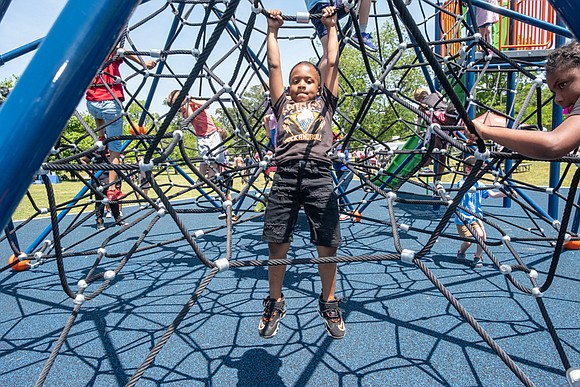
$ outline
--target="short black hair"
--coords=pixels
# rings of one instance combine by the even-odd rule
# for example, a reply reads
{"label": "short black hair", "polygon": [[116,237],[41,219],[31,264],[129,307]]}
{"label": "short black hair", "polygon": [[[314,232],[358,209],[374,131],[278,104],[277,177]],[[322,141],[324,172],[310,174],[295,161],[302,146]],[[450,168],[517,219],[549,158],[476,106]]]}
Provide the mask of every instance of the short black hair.
{"label": "short black hair", "polygon": [[318,75],[319,79],[319,87],[322,83],[322,78],[320,70],[317,66],[312,63],[308,61],[301,61],[297,63],[292,67],[292,68],[289,75],[289,82],[291,82],[291,78],[292,74],[296,67],[300,66],[301,65],[309,65],[313,67],[316,71]]}
{"label": "short black hair", "polygon": [[580,68],[580,45],[577,41],[573,41],[552,51],[547,59],[546,66],[546,74],[552,74],[558,71],[567,70],[571,68]]}

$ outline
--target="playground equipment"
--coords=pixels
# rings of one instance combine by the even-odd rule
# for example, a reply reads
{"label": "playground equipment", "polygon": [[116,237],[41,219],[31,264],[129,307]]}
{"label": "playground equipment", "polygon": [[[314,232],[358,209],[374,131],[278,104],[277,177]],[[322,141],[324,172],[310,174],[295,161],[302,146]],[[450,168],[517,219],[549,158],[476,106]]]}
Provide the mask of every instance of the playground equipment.
{"label": "playground equipment", "polygon": [[[173,17],[164,48],[158,49],[131,47],[130,53],[164,59],[153,73],[134,68],[130,76],[151,81],[138,125],[147,128],[122,137],[128,150],[135,146],[137,157],[123,165],[81,165],[78,158],[103,146],[96,141],[66,157],[51,151],[79,99],[122,32],[139,1],[116,2],[104,0],[68,4],[0,111],[1,159],[13,166],[0,176],[0,225],[5,226],[36,173],[41,176],[50,202],[47,209],[38,208],[32,217],[8,229],[1,241],[16,257],[3,269],[56,266],[65,295],[75,302],[70,319],[54,346],[36,384],[43,385],[83,304],[106,292],[132,256],[151,249],[163,250],[177,239],[188,245],[199,266],[209,271],[192,296],[126,384],[136,384],[215,276],[228,269],[274,264],[351,262],[357,259],[397,260],[417,267],[525,386],[534,383],[431,272],[423,260],[428,256],[438,238],[454,238],[444,231],[465,193],[479,178],[487,181],[488,186],[519,194],[511,198],[530,222],[525,238],[511,238],[504,230],[514,226],[504,219],[498,219],[496,244],[478,240],[495,267],[516,290],[534,297],[565,369],[575,371],[544,308],[542,296],[551,287],[564,241],[579,239],[567,226],[575,201],[575,190],[562,189],[564,180],[554,168],[546,195],[552,198],[548,210],[525,193],[539,188],[515,179],[512,173],[525,158],[495,151],[489,152],[482,141],[469,145],[464,138],[451,136],[463,125],[434,125],[412,100],[409,85],[405,84],[405,73],[419,67],[428,85],[440,88],[454,104],[468,131],[476,109],[504,114],[509,125],[541,120],[541,108],[548,98],[541,94],[542,84],[532,83],[530,94],[540,108],[526,116],[527,108],[535,105],[530,101],[515,109],[516,74],[529,82],[535,79],[546,53],[526,57],[525,63],[516,62],[511,51],[549,49],[560,43],[552,35],[571,37],[570,31],[553,23],[553,19],[538,20],[535,15],[515,6],[500,10],[511,33],[505,32],[507,45],[487,47],[477,39],[473,23],[456,2],[446,2],[441,13],[427,2],[414,19],[402,0],[385,1],[383,5],[389,12],[375,12],[374,20],[392,22],[398,44],[390,51],[373,56],[363,51],[361,55],[367,77],[363,91],[343,81],[349,95],[357,95],[357,110],[341,106],[342,146],[359,147],[372,141],[382,144],[390,137],[366,131],[364,118],[377,100],[393,106],[392,113],[412,136],[403,149],[378,151],[380,164],[370,165],[363,160],[346,164],[359,182],[340,194],[352,199],[354,191],[362,196],[348,201],[348,210],[358,222],[383,222],[392,234],[393,246],[388,253],[370,257],[329,257],[299,261],[231,260],[235,226],[261,217],[252,209],[267,196],[270,182],[262,174],[274,161],[264,156],[268,143],[261,133],[261,122],[266,109],[246,106],[242,98],[251,84],[265,87],[267,75],[264,68],[263,36],[257,33],[264,25],[263,6],[258,0],[249,5],[237,0],[225,2],[168,2],[140,20],[129,24],[126,41],[133,42],[130,35],[159,15],[169,12]],[[224,142],[231,150],[244,149],[258,154],[254,165],[242,168],[227,167],[211,178],[202,175],[196,165],[200,161],[185,140],[188,128],[172,126],[179,103],[157,118],[149,109],[160,84],[168,79],[180,88],[179,102],[194,90],[211,95],[204,107],[219,103],[234,130]],[[92,223],[94,203],[107,204],[102,194],[91,189],[84,172],[117,171],[126,187],[124,202],[130,227],[85,234],[81,228]],[[451,162],[447,165],[450,181],[435,185],[416,178],[420,166],[436,156],[434,137],[440,136],[462,155],[450,154]],[[430,228],[416,229],[395,217],[395,204],[411,202],[443,208]],[[553,263],[540,281],[535,270],[521,258],[513,244],[532,241],[554,246]],[[505,109],[498,112],[495,104],[477,99],[483,76],[493,70],[499,73],[507,69]],[[47,171],[71,171],[87,183],[75,197],[57,203]],[[50,225],[27,246],[19,247],[18,236],[24,234],[32,219],[50,212]],[[195,239],[222,231],[223,252],[217,257],[206,256]],[[171,219],[177,231],[169,238],[146,245],[150,232],[162,218]],[[459,176],[463,153],[476,155],[478,162],[461,190],[453,187]],[[95,256],[80,278],[68,278],[63,260]],[[219,225],[205,225],[186,216],[198,213],[224,213],[227,221]],[[414,250],[402,247],[400,233],[405,231],[426,237]],[[368,219],[365,209],[383,204],[389,209],[389,219]],[[439,25],[432,36],[419,30],[415,19],[428,20],[433,16]],[[142,231],[128,249],[115,248],[115,242],[137,228]],[[173,70],[178,55],[192,56],[188,75]],[[186,182],[165,184],[161,178],[168,170],[175,170]],[[143,173],[156,197],[148,196],[134,178]],[[542,38],[542,44],[510,41],[529,33]],[[181,47],[172,46],[186,31],[197,38]],[[499,259],[495,246],[506,246],[512,256]],[[477,47],[494,50],[493,60],[477,54]],[[351,28],[358,29],[355,17],[343,26],[348,37]],[[563,159],[567,172],[578,159],[569,157]],[[280,39],[292,41],[302,37],[289,32]],[[555,199],[567,200],[563,216]],[[229,45],[220,51],[217,44],[227,37]],[[568,5],[555,3],[564,16]],[[523,24],[546,31],[538,35]],[[408,53],[414,57],[408,62],[398,62]],[[472,6],[484,6],[485,1],[471,0]],[[419,129],[415,123],[418,116],[426,123]],[[90,8],[89,19],[77,16]],[[127,210],[130,204],[143,205],[137,210]],[[96,135],[88,126],[86,138]],[[126,108],[139,103],[132,97]],[[303,14],[287,21],[304,20]],[[231,201],[225,196],[228,190],[234,195]],[[233,64],[227,71],[221,66]],[[576,175],[571,185],[579,183]],[[37,152],[21,152],[33,148]]]}

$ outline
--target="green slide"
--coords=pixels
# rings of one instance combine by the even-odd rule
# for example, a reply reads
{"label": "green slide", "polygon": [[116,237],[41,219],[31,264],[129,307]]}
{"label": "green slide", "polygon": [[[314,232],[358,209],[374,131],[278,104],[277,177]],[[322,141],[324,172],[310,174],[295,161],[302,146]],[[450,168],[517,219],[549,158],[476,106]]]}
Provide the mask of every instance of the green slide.
{"label": "green slide", "polygon": [[[387,174],[390,173],[400,175],[406,175],[422,161],[422,155],[418,154],[414,155],[410,154],[397,154],[389,165],[386,170]],[[375,185],[379,186],[386,184],[387,187],[392,188],[399,182],[398,178],[387,175],[381,175],[372,180]],[[421,137],[414,135],[409,138],[403,146],[401,150],[416,150],[421,143]]]}

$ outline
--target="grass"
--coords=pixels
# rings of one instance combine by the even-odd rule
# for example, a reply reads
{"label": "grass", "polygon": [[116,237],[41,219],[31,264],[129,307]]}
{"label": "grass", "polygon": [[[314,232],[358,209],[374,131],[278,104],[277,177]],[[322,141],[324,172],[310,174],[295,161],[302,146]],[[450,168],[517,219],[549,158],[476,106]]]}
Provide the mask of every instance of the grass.
{"label": "grass", "polygon": [[[537,161],[529,161],[530,166],[529,171],[517,173],[513,175],[514,179],[536,186],[549,186],[550,163]],[[62,203],[73,198],[84,187],[83,183],[76,181],[64,181],[59,184],[54,185],[55,197],[57,203]],[[45,189],[44,184],[32,184],[28,190],[36,205],[40,208],[48,208],[48,200]],[[13,216],[13,220],[21,220],[26,219],[36,213],[36,212],[29,199],[25,196],[17,208]],[[171,174],[171,180],[176,186],[170,192],[177,192],[182,187],[191,185],[181,175]],[[168,184],[170,180],[168,174],[161,174],[157,176],[156,181],[161,185]],[[183,195],[181,198],[194,198],[198,196],[197,191],[192,191]],[[568,173],[563,185],[565,187],[570,186],[572,173]],[[453,176],[447,175],[444,179],[445,182],[450,182]],[[242,182],[235,182],[235,188],[241,188]],[[263,186],[264,180],[258,180],[258,186]],[[157,198],[150,189],[151,198]],[[563,163],[561,169],[561,174],[564,170]],[[86,198],[82,203],[87,203]],[[129,198],[134,200],[135,196]]]}

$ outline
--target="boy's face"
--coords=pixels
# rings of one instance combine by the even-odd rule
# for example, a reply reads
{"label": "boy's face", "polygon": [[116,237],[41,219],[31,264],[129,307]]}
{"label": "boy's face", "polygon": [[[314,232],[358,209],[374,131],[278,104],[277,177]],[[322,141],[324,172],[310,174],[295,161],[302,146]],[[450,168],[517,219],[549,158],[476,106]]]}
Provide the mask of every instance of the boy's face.
{"label": "boy's face", "polygon": [[303,102],[315,99],[318,94],[320,82],[318,73],[312,65],[302,64],[295,67],[290,77],[290,83],[289,90],[290,98],[295,102]]}
{"label": "boy's face", "polygon": [[547,74],[546,78],[549,89],[554,93],[555,102],[563,108],[571,108],[580,97],[580,68],[569,68],[567,69]]}

